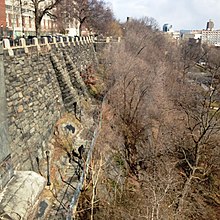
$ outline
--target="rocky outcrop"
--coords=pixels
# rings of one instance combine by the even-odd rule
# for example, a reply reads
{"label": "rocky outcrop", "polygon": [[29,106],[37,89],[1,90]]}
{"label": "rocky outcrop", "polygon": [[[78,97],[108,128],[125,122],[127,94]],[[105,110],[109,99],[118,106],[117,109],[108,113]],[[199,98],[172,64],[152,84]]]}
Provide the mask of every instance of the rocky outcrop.
{"label": "rocky outcrop", "polygon": [[34,172],[30,171],[18,171],[14,176],[5,189],[0,194],[0,219],[14,219],[12,220],[28,219],[28,217],[33,208],[36,203],[39,196],[44,187],[46,182],[44,178],[38,174]]}

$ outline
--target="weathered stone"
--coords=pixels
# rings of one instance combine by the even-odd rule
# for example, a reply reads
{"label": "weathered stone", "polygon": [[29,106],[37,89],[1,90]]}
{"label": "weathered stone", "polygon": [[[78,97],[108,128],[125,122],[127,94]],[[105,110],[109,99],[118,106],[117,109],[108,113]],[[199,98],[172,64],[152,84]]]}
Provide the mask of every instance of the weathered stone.
{"label": "weathered stone", "polygon": [[22,92],[19,92],[18,95],[19,98],[22,98],[23,96]]}
{"label": "weathered stone", "polygon": [[31,125],[27,124],[22,128],[24,129],[22,129],[24,133],[26,133],[30,131],[30,126]]}
{"label": "weathered stone", "polygon": [[12,106],[13,104],[12,100],[11,102],[7,102],[8,107]]}
{"label": "weathered stone", "polygon": [[14,93],[11,97],[12,100],[17,99],[19,97],[18,94],[19,93]]}
{"label": "weathered stone", "polygon": [[44,187],[46,182],[44,178],[38,174],[34,172],[30,171],[17,171],[15,175],[11,181],[8,184],[4,191],[0,194],[1,202],[0,206],[1,210],[1,216],[7,216],[14,220],[21,219],[28,219],[30,212],[37,201],[39,195],[42,191]]}
{"label": "weathered stone", "polygon": [[27,105],[30,107],[33,106],[33,102],[31,102]]}
{"label": "weathered stone", "polygon": [[38,213],[36,215],[36,219],[40,219],[41,217],[43,219],[45,212],[49,205],[48,206],[48,202],[43,200],[43,201],[40,202],[39,207]]}
{"label": "weathered stone", "polygon": [[31,134],[35,132],[35,127],[33,127],[30,131]]}
{"label": "weathered stone", "polygon": [[24,111],[23,105],[19,105],[21,106],[18,106],[17,111],[19,113],[23,112],[23,109]]}

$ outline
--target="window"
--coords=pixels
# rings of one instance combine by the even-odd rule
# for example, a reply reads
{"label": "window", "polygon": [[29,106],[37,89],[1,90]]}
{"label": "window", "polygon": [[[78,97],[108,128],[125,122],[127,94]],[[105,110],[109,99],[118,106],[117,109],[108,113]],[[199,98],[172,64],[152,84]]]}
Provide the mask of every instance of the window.
{"label": "window", "polygon": [[25,18],[26,17],[22,16],[22,26],[25,27]]}
{"label": "window", "polygon": [[8,26],[11,27],[12,25],[12,15],[10,14],[8,14]]}
{"label": "window", "polygon": [[6,5],[6,9],[9,10],[13,9],[12,8],[12,6],[8,5]]}
{"label": "window", "polygon": [[32,26],[31,21],[31,17],[29,15],[29,28],[33,27]]}
{"label": "window", "polygon": [[16,27],[19,27],[19,17],[20,16],[16,15]]}

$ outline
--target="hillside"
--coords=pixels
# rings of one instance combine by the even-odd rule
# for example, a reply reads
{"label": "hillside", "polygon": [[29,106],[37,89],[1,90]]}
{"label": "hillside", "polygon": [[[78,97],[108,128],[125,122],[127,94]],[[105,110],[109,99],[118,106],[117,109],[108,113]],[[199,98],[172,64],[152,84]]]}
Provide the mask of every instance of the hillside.
{"label": "hillside", "polygon": [[[206,91],[195,81],[189,80],[186,71],[193,67],[194,63],[193,57],[185,59],[183,45],[176,45],[155,29],[149,26],[148,20],[135,20],[127,24],[124,39],[118,47],[113,45],[102,54],[101,74],[102,80],[106,86],[106,98],[103,109],[102,126],[95,148],[89,174],[77,210],[77,219],[123,219],[127,220],[158,219],[170,220],[175,219],[181,220],[197,219],[202,220],[209,219],[216,220],[220,218],[220,200],[219,189],[220,185],[219,164],[219,113],[220,109],[218,104],[213,108],[218,93],[217,72],[212,76],[215,82]],[[211,57],[211,48],[206,55],[209,59],[210,68],[214,61]]]}

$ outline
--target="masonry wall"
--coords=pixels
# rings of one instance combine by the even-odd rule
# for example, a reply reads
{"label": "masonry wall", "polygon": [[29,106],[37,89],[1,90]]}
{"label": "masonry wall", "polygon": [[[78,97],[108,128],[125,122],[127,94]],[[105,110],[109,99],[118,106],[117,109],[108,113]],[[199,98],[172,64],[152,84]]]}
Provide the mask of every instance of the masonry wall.
{"label": "masonry wall", "polygon": [[[55,123],[62,115],[66,111],[70,112],[80,108],[79,100],[80,96],[86,96],[86,86],[81,76],[88,66],[94,66],[96,63],[96,58],[92,42],[86,42],[82,41],[77,44],[73,42],[59,43],[38,47],[25,49],[19,48],[13,50],[14,56],[9,56],[8,51],[4,51],[4,68],[6,91],[7,111],[7,115],[9,130],[9,145],[11,152],[11,165],[14,170],[31,170],[38,171],[37,160],[41,160],[45,155],[48,140],[53,131],[53,127]],[[2,179],[8,175],[5,173],[0,173]]]}

